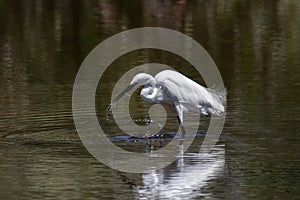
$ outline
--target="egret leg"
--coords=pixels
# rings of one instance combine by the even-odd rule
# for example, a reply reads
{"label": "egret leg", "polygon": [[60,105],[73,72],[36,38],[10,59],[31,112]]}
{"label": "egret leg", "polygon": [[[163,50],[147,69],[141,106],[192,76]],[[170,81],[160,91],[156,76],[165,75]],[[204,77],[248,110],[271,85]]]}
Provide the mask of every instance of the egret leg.
{"label": "egret leg", "polygon": [[183,156],[184,152],[184,139],[186,132],[186,131],[181,120],[180,121],[180,117],[177,116],[177,118],[181,131],[181,138],[179,144],[179,151],[181,156]]}
{"label": "egret leg", "polygon": [[184,137],[186,133],[186,131],[183,124],[183,111],[180,104],[179,103],[175,103],[174,106],[178,115],[177,118],[178,122],[180,126],[181,132],[181,139],[184,139]]}
{"label": "egret leg", "polygon": [[186,133],[186,131],[183,125],[183,124],[178,116],[177,115],[177,119],[181,130],[181,139],[184,139],[184,137]]}

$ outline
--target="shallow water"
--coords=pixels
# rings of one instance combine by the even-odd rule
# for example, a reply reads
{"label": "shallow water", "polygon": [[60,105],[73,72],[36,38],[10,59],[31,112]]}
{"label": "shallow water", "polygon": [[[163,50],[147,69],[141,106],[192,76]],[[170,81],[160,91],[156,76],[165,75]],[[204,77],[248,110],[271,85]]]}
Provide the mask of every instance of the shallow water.
{"label": "shallow water", "polygon": [[[153,1],[60,1],[0,1],[1,17],[0,44],[0,199],[147,199],[168,199],[172,198],[201,199],[296,199],[299,195],[299,128],[300,46],[300,3],[296,1],[241,1],[231,0],[226,2],[220,1]],[[77,71],[86,55],[101,41],[123,30],[144,26],[159,26],[174,29],[193,37],[207,50],[218,66],[228,92],[226,123],[219,142],[210,157],[205,160],[198,160],[190,153],[164,169],[143,174],[120,173],[104,165],[91,156],[82,144],[76,132],[72,117],[71,102],[73,84]],[[152,50],[143,50],[129,53],[117,59],[106,71],[97,90],[97,112],[99,120],[111,137],[124,136],[111,120],[106,120],[106,110],[114,84],[122,74],[132,67],[149,62],[156,62],[169,65],[198,82],[203,83],[202,79],[186,61],[167,52]],[[141,101],[135,92],[130,107],[132,116],[136,120],[144,118],[149,106]],[[132,150],[146,151],[145,143],[120,140],[118,146]],[[165,132],[174,132],[178,129],[175,115],[170,108],[166,108],[170,116]],[[204,118],[200,127],[200,132],[206,132],[208,118]],[[203,135],[196,138],[201,141]]]}

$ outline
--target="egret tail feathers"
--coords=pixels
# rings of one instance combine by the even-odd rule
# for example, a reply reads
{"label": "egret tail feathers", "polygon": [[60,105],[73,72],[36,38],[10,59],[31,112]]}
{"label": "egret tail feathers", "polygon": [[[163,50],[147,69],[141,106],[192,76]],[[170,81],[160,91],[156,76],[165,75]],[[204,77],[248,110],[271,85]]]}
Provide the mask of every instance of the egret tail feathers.
{"label": "egret tail feathers", "polygon": [[212,97],[212,101],[211,106],[208,107],[207,110],[210,113],[216,115],[221,115],[225,112],[225,108],[227,99],[226,96],[227,92],[226,89],[220,90],[209,88],[207,88],[207,90],[210,94]]}

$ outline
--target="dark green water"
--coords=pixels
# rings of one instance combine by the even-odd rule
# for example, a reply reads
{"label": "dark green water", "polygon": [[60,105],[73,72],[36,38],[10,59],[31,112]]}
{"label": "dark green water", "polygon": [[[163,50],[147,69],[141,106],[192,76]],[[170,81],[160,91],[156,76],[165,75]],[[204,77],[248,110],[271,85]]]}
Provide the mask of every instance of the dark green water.
{"label": "dark green water", "polygon": [[[300,172],[299,127],[300,97],[300,4],[298,0],[218,1],[126,1],[0,1],[0,107],[0,199],[134,199],[171,199],[176,197],[190,199],[299,199]],[[207,50],[218,66],[228,91],[227,115],[224,129],[218,146],[207,160],[198,161],[189,156],[160,171],[151,171],[147,174],[137,175],[116,172],[93,158],[84,147],[78,137],[72,118],[71,102],[73,83],[80,65],[87,54],[99,43],[109,37],[124,30],[145,26],[157,26],[177,30],[194,38]],[[108,70],[104,79],[110,87],[123,70],[146,62],[157,62],[169,65],[201,83],[201,79],[186,62],[165,52],[145,50],[123,56],[113,63],[112,69],[118,67],[120,71]],[[99,121],[104,119],[104,111],[110,100],[107,96],[112,91],[109,87],[98,95]],[[132,107],[132,113],[142,118],[146,109],[138,98],[141,107]]]}

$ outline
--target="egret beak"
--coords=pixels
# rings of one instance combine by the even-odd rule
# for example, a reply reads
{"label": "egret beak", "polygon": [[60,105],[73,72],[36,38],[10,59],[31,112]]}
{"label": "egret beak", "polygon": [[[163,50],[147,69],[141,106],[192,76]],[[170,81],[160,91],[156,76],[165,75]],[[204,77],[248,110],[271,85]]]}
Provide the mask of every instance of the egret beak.
{"label": "egret beak", "polygon": [[132,83],[134,84],[131,84],[126,88],[118,95],[117,95],[111,103],[108,108],[108,112],[109,111],[114,107],[115,107],[116,104],[121,98],[122,97],[128,92],[134,88],[136,85],[137,87],[137,83]]}

